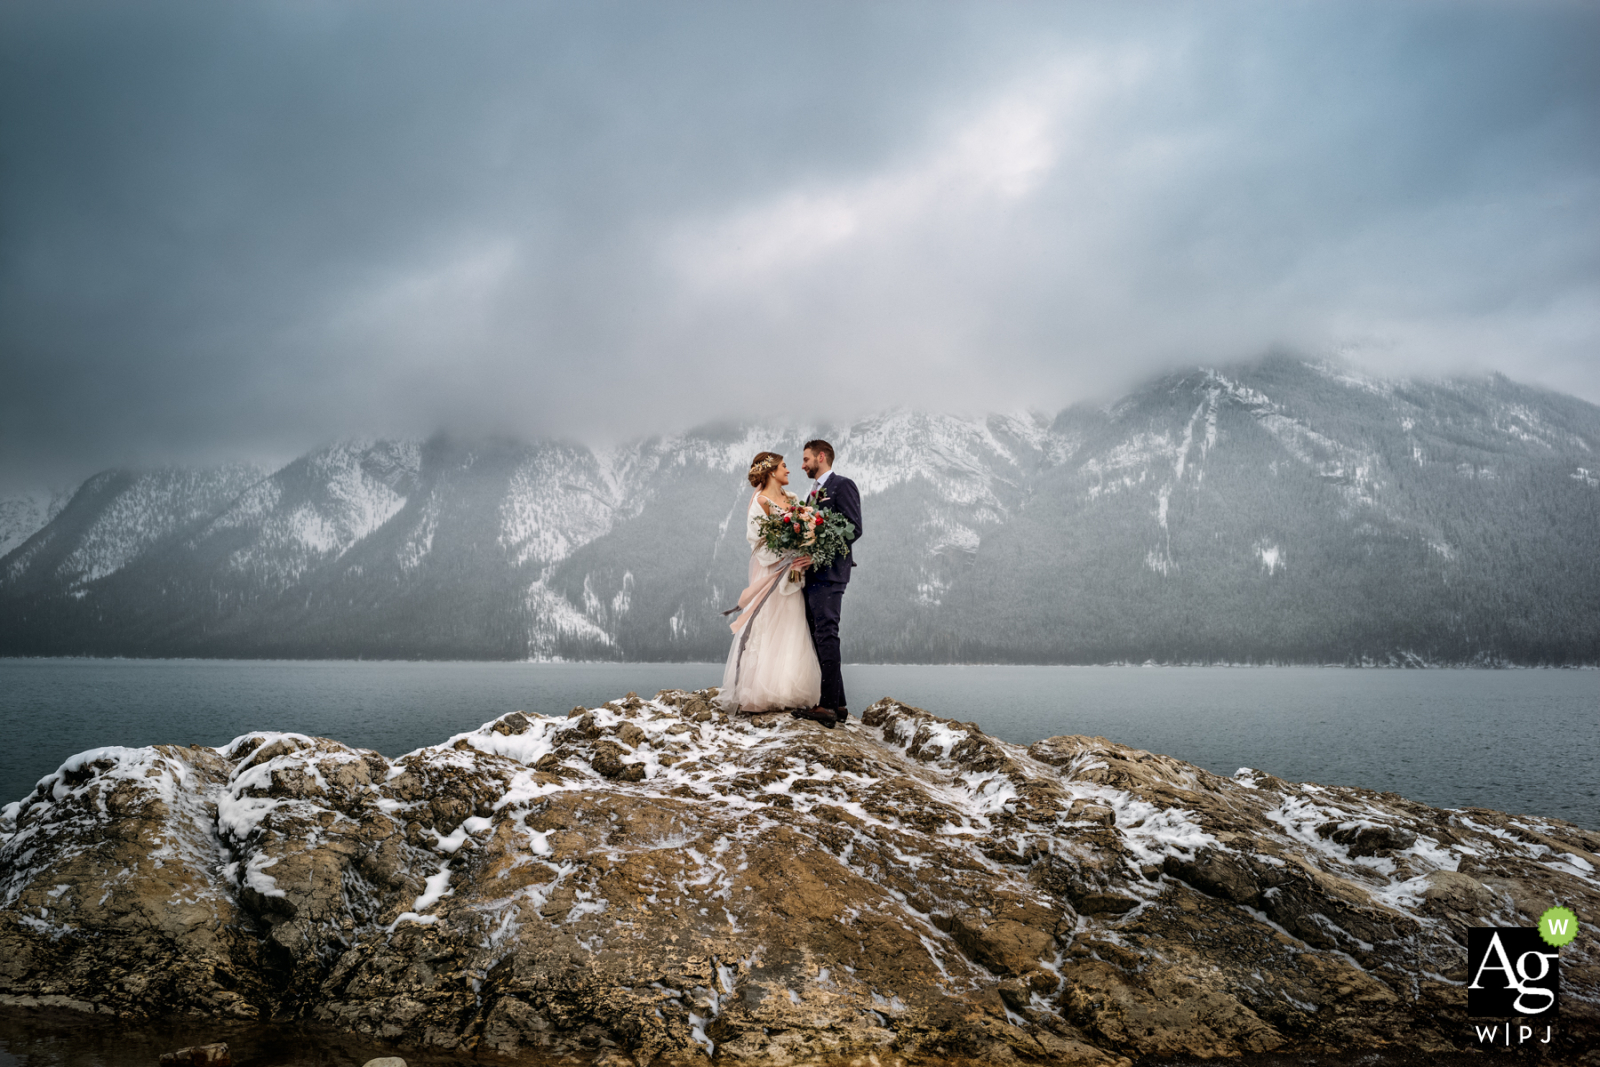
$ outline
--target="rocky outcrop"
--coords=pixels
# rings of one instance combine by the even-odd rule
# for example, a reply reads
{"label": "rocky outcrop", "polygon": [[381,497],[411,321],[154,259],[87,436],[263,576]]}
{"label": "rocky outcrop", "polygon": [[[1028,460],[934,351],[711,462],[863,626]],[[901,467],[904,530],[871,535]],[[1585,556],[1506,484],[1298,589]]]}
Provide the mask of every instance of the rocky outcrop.
{"label": "rocky outcrop", "polygon": [[1472,1044],[1465,1013],[1465,930],[1472,925],[1530,925],[1551,904],[1571,907],[1587,925],[1562,954],[1562,1016],[1548,1057],[1573,1057],[1600,1032],[1600,964],[1591,923],[1600,910],[1600,835],[1554,820],[1429,808],[1390,794],[1291,783],[1248,769],[1231,778],[1096,738],[1057,736],[1024,749],[888,698],[834,732],[783,717],[729,721],[703,692],[664,691],[651,701],[630,696],[562,719],[518,713],[395,760],[302,734],[250,733],[223,747],[104,748],[75,756],[0,822],[0,1003],[53,1005],[135,1018],[182,1011],[240,1018],[305,1018],[396,1042],[647,1066],[721,1059],[762,1064],[850,1062],[1123,1063],[1145,1057],[1398,1048],[1433,1053]]}

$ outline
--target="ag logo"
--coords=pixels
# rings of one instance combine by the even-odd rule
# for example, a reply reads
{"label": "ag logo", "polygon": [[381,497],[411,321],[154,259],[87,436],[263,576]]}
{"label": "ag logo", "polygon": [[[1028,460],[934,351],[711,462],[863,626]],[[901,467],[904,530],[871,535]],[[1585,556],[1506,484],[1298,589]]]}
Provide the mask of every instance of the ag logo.
{"label": "ag logo", "polygon": [[1468,932],[1468,983],[1467,1006],[1469,1017],[1486,1018],[1554,1014],[1559,990],[1559,954],[1541,938],[1539,930],[1524,928],[1470,928]]}

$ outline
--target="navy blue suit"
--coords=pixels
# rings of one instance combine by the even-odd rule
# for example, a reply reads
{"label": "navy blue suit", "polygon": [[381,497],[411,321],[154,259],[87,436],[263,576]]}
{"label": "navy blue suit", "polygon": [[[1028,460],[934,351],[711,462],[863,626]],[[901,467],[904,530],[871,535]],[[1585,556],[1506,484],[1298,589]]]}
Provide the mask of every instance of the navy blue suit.
{"label": "navy blue suit", "polygon": [[854,567],[853,544],[863,533],[859,492],[854,482],[833,471],[821,486],[820,499],[807,498],[822,510],[838,512],[855,526],[855,535],[852,539],[852,550],[835,560],[828,567],[812,572],[805,589],[807,616],[822,673],[820,707],[843,710],[847,705],[842,681],[839,627],[842,598]]}

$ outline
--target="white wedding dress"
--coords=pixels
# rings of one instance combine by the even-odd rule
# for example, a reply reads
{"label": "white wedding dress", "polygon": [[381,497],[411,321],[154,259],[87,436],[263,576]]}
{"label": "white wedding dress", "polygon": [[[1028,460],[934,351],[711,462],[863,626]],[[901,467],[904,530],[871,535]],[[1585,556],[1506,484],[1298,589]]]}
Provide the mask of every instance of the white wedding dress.
{"label": "white wedding dress", "polygon": [[[753,620],[747,624],[748,639],[743,629],[735,631],[718,700],[726,710],[750,712],[816,707],[821,696],[821,672],[807,621],[802,582],[793,583],[781,575],[772,593],[761,603]],[[766,547],[758,528],[764,513],[757,494],[753,495],[747,510],[746,533],[751,550],[749,574],[752,587],[778,564],[779,556]]]}

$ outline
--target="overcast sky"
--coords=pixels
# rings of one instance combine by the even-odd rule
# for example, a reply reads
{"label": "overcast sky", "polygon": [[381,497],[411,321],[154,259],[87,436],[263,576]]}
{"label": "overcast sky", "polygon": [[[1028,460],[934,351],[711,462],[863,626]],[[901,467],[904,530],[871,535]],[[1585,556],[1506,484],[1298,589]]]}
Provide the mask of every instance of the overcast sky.
{"label": "overcast sky", "polygon": [[793,3],[84,3],[51,1],[0,5],[0,482],[67,481],[116,463],[284,458],[336,435],[454,429],[609,440],[731,416],[843,417],[898,405],[963,411],[1041,409],[1106,397],[1173,365],[1243,361],[1274,347],[1350,358],[1385,375],[1498,371],[1600,403],[1600,4],[1538,3]]}

